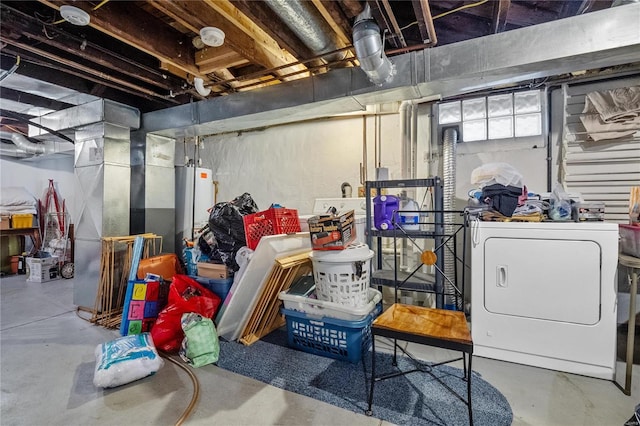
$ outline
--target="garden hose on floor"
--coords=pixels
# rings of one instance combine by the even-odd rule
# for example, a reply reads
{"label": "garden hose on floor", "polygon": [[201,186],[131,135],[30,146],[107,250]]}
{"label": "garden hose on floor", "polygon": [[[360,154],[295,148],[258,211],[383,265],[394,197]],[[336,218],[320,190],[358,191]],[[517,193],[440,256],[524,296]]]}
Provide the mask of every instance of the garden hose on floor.
{"label": "garden hose on floor", "polygon": [[159,353],[162,357],[171,362],[185,371],[189,376],[193,384],[193,394],[191,400],[189,404],[181,416],[177,421],[175,425],[178,426],[182,425],[185,420],[190,416],[199,398],[200,389],[198,380],[194,373],[187,367],[172,358],[167,354],[163,353]]}
{"label": "garden hose on floor", "polygon": [[[193,394],[189,404],[181,416],[176,422],[175,426],[181,426],[184,422],[191,414],[199,398],[200,388],[198,379],[193,372],[189,368],[175,360],[165,353],[159,352],[160,355],[167,360],[184,370],[189,376],[193,385]],[[92,312],[90,309],[78,306],[76,309],[76,315],[80,318],[88,322],[92,322],[91,319],[85,318],[80,315],[80,311],[87,312]]]}

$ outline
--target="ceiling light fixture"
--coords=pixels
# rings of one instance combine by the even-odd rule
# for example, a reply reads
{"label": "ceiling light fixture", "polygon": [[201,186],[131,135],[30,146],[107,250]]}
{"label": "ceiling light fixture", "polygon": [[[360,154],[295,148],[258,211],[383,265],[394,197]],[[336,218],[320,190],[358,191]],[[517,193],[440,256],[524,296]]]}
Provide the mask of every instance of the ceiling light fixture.
{"label": "ceiling light fixture", "polygon": [[222,45],[225,37],[225,33],[221,30],[215,27],[205,27],[200,30],[200,38],[204,44],[213,47],[217,47]]}
{"label": "ceiling light fixture", "polygon": [[74,6],[66,5],[60,6],[60,13],[63,19],[68,22],[74,25],[81,26],[85,26],[89,24],[90,20],[90,15],[85,11]]}

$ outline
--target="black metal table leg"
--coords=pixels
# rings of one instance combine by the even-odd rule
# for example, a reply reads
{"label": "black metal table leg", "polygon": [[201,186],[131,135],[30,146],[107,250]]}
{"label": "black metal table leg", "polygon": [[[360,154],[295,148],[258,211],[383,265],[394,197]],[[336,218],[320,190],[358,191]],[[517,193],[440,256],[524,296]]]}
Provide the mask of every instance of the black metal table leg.
{"label": "black metal table leg", "polygon": [[370,381],[371,381],[368,400],[368,408],[366,412],[366,416],[372,416],[372,406],[374,389],[375,379],[375,336],[372,332],[371,353],[371,368]]}
{"label": "black metal table leg", "polygon": [[468,399],[468,403],[469,421],[471,426],[473,425],[472,406],[471,393],[471,389],[472,367],[472,355],[470,352],[468,356],[469,358],[468,374],[467,381]]}

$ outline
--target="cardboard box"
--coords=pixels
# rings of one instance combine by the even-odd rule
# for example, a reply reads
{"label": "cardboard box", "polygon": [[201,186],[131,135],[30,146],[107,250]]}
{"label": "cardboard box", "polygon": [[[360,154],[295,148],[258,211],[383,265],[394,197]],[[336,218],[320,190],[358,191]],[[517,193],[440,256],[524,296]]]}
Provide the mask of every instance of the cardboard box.
{"label": "cardboard box", "polygon": [[11,227],[10,219],[10,215],[0,215],[0,229],[6,230],[4,229],[10,229]]}
{"label": "cardboard box", "polygon": [[317,250],[341,250],[355,240],[356,236],[356,232],[354,215],[354,209],[346,212],[330,215],[330,214],[314,216],[307,220],[310,234],[312,249]]}
{"label": "cardboard box", "polygon": [[204,278],[221,279],[227,278],[230,275],[227,266],[224,264],[210,263],[202,262],[197,262],[197,275]]}
{"label": "cardboard box", "polygon": [[54,256],[46,258],[36,258],[30,257],[26,258],[27,270],[27,276],[26,280],[30,282],[45,282],[59,279],[59,261],[57,256]]}

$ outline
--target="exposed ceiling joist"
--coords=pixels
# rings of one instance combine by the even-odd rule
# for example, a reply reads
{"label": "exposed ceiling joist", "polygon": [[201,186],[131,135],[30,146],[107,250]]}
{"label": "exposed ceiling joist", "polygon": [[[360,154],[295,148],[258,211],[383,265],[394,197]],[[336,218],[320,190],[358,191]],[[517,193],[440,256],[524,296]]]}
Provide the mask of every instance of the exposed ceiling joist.
{"label": "exposed ceiling joist", "polygon": [[494,13],[492,25],[492,32],[495,33],[503,32],[506,28],[507,21],[507,17],[511,3],[511,0],[499,0],[494,2]]}
{"label": "exposed ceiling joist", "polygon": [[191,46],[191,40],[185,35],[169,27],[162,21],[141,11],[132,14],[127,2],[110,1],[96,10],[91,9],[88,2],[59,1],[39,0],[44,4],[58,10],[62,5],[66,4],[81,8],[90,14],[91,19],[90,26],[108,35],[164,62],[169,63],[176,67],[197,76],[198,72],[194,59],[194,52]]}
{"label": "exposed ceiling joist", "polygon": [[[232,94],[326,72],[334,68],[359,65],[351,50],[354,19],[368,3],[385,40],[384,48],[388,58],[403,52],[444,45],[609,8],[613,0],[536,1],[518,0],[431,0],[213,0],[77,1],[71,0],[1,1],[0,34],[4,43],[0,56],[4,65],[12,66],[20,55],[22,62],[16,73],[32,76],[80,91],[137,107],[146,112],[210,97]],[[216,26],[226,34],[223,46],[202,48],[196,37],[203,26]],[[59,8],[64,5],[79,7],[90,15],[89,26],[77,26],[60,19]],[[203,78],[206,93],[196,91],[194,77]],[[299,18],[291,15],[292,11],[306,16]]]}
{"label": "exposed ceiling joist", "polygon": [[219,47],[205,47],[197,52],[195,62],[199,68],[201,73],[206,74],[212,73],[216,71],[233,67],[249,63],[250,61],[236,52],[236,51],[227,46],[221,46]]}

